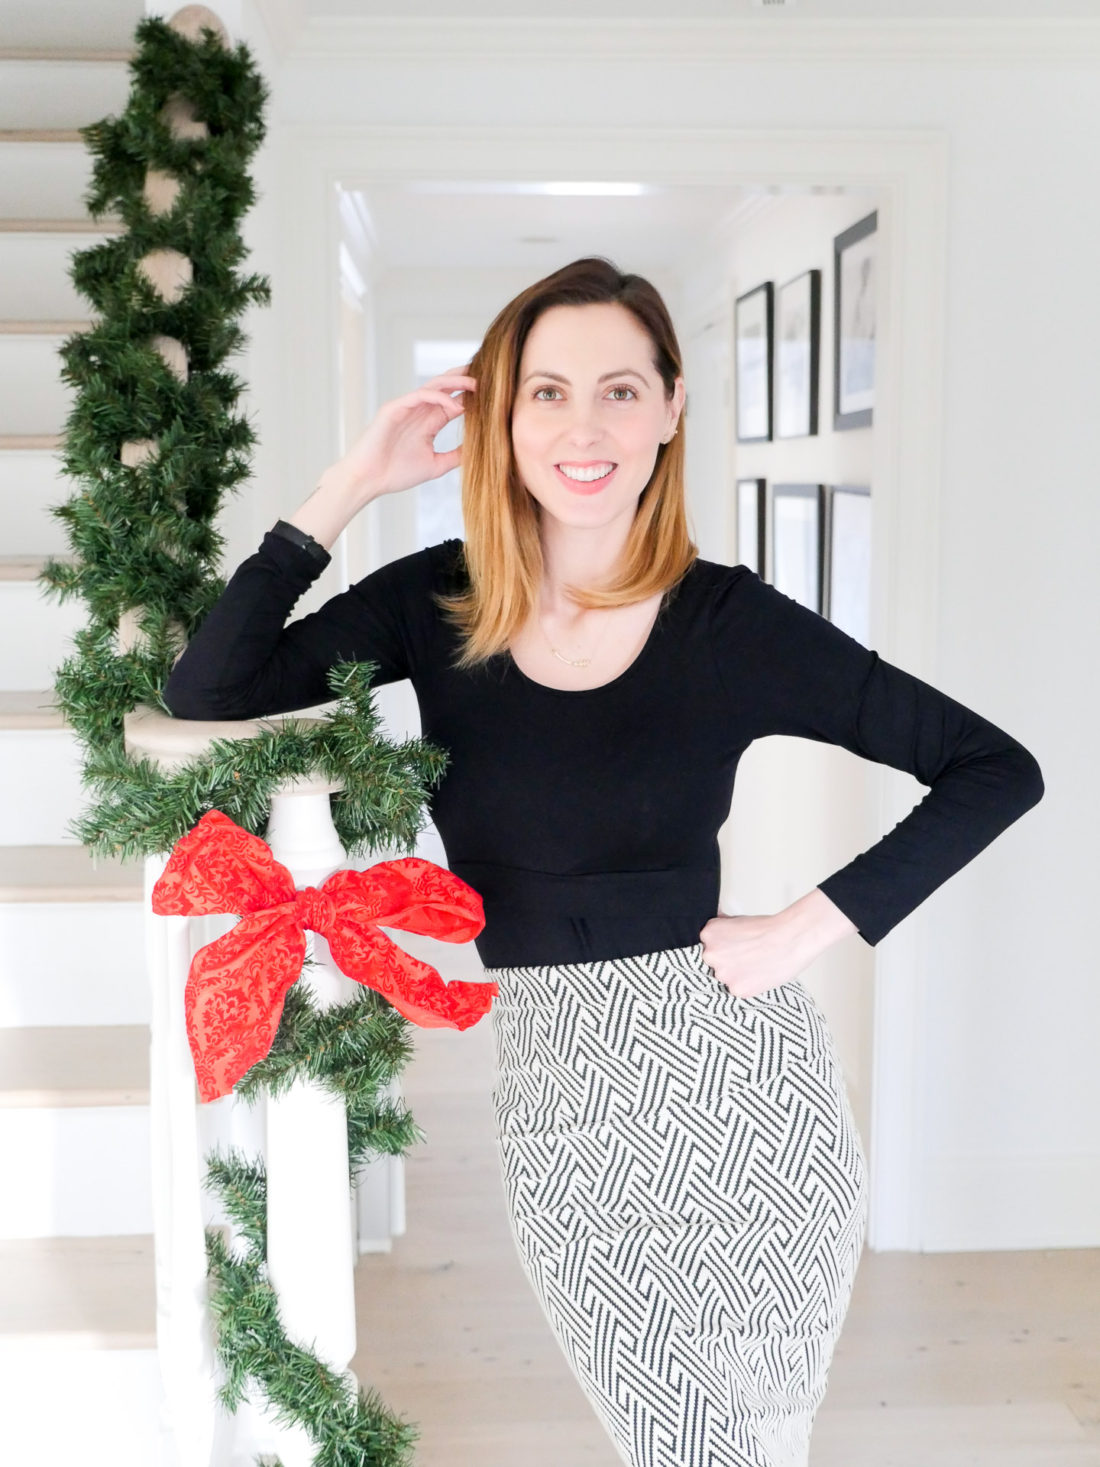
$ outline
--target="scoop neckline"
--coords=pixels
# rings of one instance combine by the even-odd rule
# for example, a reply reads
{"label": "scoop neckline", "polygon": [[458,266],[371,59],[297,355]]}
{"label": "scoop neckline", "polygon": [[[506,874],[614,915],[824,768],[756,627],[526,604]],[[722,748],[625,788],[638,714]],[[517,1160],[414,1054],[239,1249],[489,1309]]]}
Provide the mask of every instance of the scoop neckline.
{"label": "scoop neckline", "polygon": [[[605,692],[618,687],[635,675],[652,656],[659,634],[663,632],[665,619],[674,601],[682,594],[685,581],[700,562],[700,558],[695,556],[686,574],[665,590],[658,612],[651,626],[645,642],[636,657],[619,675],[605,683],[591,688],[573,689],[557,688],[533,679],[520,668],[508,646],[500,654],[521,683],[542,693],[576,699]],[[465,541],[460,537],[453,537],[452,542],[465,550]]]}
{"label": "scoop neckline", "polygon": [[512,654],[510,647],[504,650],[510,667],[524,683],[545,693],[561,695],[567,698],[576,698],[608,691],[620,685],[639,669],[651,653],[657,639],[658,632],[671,602],[668,589],[666,590],[644,644],[636,656],[621,673],[606,683],[589,688],[570,689],[544,684],[532,678],[521,669]]}

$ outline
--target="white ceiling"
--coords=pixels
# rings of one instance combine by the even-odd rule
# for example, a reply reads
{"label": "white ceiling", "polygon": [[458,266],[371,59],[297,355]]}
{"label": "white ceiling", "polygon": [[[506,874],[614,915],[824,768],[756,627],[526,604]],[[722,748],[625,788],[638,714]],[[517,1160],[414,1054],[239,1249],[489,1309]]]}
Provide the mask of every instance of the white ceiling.
{"label": "white ceiling", "polygon": [[672,269],[684,253],[686,240],[698,242],[767,207],[773,196],[785,192],[837,193],[845,190],[831,184],[800,191],[786,186],[761,189],[691,185],[639,185],[634,193],[576,194],[559,183],[546,193],[547,184],[518,179],[487,182],[449,178],[442,182],[374,183],[356,189],[353,178],[344,182],[355,194],[377,257],[391,266],[432,268],[441,266],[491,270],[513,268],[550,269],[567,258],[599,253],[637,270]]}

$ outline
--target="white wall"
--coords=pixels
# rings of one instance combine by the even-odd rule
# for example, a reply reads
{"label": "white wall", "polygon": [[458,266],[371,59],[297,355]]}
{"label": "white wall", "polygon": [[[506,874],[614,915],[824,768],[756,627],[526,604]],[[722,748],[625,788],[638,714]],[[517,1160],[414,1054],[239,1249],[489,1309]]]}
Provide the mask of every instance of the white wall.
{"label": "white wall", "polygon": [[[1089,601],[1100,520],[1094,468],[1100,452],[1096,339],[1100,313],[1095,271],[1100,202],[1086,167],[1100,120],[1095,60],[1044,60],[1040,54],[984,66],[965,59],[782,61],[766,54],[743,60],[699,42],[684,59],[605,57],[578,45],[563,106],[561,59],[533,47],[526,58],[432,53],[394,59],[377,51],[284,63],[277,80],[278,107],[288,134],[308,125],[365,123],[440,128],[440,175],[461,175],[463,158],[446,147],[453,120],[508,129],[520,125],[775,129],[945,129],[951,148],[942,472],[936,485],[941,509],[937,655],[920,673],[1016,735],[1038,756],[1047,781],[1046,799],[907,920],[919,924],[925,968],[924,1156],[930,1184],[913,1230],[924,1248],[1085,1244],[1100,1242],[1100,1157],[1094,1121],[1100,1096],[1094,1044],[1100,1013],[1092,913],[1100,868],[1094,835],[1100,804],[1087,733],[1100,713],[1093,668],[1096,614]],[[304,498],[300,464],[291,451],[276,455],[262,491],[280,511]],[[792,802],[773,830],[794,841],[799,810]],[[270,420],[272,446],[287,445],[293,422]],[[532,251],[529,279],[561,262]],[[833,869],[835,851],[818,846],[805,857]],[[823,873],[801,869],[795,895]],[[795,273],[775,254],[774,278]],[[807,765],[805,787],[813,787],[820,770]],[[720,558],[727,548],[709,543],[703,553]],[[803,268],[802,240],[788,254]],[[276,478],[281,463],[298,478]],[[853,936],[849,961],[862,960]]]}

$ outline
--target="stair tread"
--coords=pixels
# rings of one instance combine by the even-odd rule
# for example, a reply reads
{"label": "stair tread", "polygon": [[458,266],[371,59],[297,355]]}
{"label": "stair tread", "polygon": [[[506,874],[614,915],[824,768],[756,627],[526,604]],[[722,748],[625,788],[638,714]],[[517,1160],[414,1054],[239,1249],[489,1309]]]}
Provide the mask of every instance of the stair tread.
{"label": "stair tread", "polygon": [[123,861],[117,857],[93,856],[83,844],[71,843],[62,845],[30,845],[0,846],[0,902],[16,903],[31,902],[115,901],[144,902],[144,863],[142,859]]}
{"label": "stair tread", "polygon": [[0,730],[68,728],[68,724],[63,712],[55,703],[55,693],[52,689],[0,690]]}
{"label": "stair tread", "polygon": [[63,434],[42,435],[12,434],[0,434],[0,451],[41,452],[50,452],[60,449],[63,445]]}
{"label": "stair tread", "polygon": [[18,233],[121,234],[126,226],[118,219],[97,219],[87,216],[81,217],[44,219],[40,218],[0,218],[0,232]]}
{"label": "stair tread", "polygon": [[42,141],[47,142],[84,142],[80,129],[74,128],[29,127],[31,128],[0,128],[0,142]]}
{"label": "stair tread", "polygon": [[90,330],[96,322],[89,318],[60,319],[6,319],[0,319],[0,334],[9,335],[64,335]]}
{"label": "stair tread", "polygon": [[78,558],[73,552],[46,552],[42,553],[21,552],[10,554],[0,554],[0,581],[27,581],[37,579],[48,560],[71,564],[77,563]]}
{"label": "stair tread", "polygon": [[54,47],[0,47],[0,61],[9,61],[106,63],[129,62],[135,54],[132,49],[60,46]]}
{"label": "stair tread", "polygon": [[112,1025],[37,1026],[0,1029],[0,1108],[142,1105],[149,1102],[149,1055],[150,1033],[148,1024]]}
{"label": "stair tread", "polygon": [[0,1346],[38,1348],[58,1345],[113,1349],[156,1348],[155,1256],[153,1235],[137,1234],[130,1236],[56,1237],[0,1241]]}

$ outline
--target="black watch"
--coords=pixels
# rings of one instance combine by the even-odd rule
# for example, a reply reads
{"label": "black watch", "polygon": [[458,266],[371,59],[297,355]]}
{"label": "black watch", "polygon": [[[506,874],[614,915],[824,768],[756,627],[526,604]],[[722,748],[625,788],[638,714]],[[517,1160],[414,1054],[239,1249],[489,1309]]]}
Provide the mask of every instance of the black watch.
{"label": "black watch", "polygon": [[323,565],[327,565],[331,558],[330,553],[312,536],[295,525],[280,518],[273,527],[272,531],[301,548],[306,550]]}

